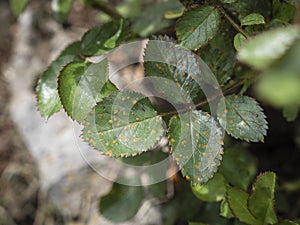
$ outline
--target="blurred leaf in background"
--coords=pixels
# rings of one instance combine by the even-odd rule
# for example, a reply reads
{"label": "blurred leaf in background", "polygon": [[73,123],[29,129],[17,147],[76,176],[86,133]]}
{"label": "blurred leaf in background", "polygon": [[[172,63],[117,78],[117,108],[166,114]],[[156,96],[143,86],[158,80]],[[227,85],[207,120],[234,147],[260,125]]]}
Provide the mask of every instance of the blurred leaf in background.
{"label": "blurred leaf in background", "polygon": [[10,0],[10,3],[11,9],[15,16],[19,16],[22,13],[26,6],[28,2],[28,0]]}

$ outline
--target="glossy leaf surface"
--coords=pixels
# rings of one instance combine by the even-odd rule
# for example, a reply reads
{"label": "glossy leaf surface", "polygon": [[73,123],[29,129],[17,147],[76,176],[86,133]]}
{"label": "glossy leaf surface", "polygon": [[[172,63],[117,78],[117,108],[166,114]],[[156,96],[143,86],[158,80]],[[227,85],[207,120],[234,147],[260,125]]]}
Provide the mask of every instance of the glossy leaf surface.
{"label": "glossy leaf surface", "polygon": [[[59,79],[59,93],[62,104],[65,110],[71,117],[79,122],[82,122],[87,113],[94,107],[96,103],[100,101],[104,97],[103,94],[107,95],[117,90],[112,84],[108,90],[104,88],[106,83],[108,82],[108,64],[106,60],[103,60],[102,62],[94,64],[88,64],[80,62],[73,62],[67,65],[61,72]],[[102,88],[106,93],[101,93]]]}
{"label": "glossy leaf surface", "polygon": [[58,91],[58,83],[57,83],[60,72],[63,68],[63,67],[74,60],[74,56],[72,55],[65,55],[56,59],[41,76],[38,83],[36,90],[37,91],[38,103],[38,107],[40,111],[42,116],[48,118],[56,112],[58,112],[62,107],[59,96]]}

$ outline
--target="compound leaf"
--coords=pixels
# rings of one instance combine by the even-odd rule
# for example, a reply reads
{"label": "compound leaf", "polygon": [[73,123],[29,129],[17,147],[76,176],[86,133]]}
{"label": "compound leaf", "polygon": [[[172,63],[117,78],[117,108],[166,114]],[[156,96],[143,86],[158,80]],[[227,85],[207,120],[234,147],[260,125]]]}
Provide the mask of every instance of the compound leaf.
{"label": "compound leaf", "polygon": [[177,162],[183,175],[194,184],[203,184],[209,180],[214,174],[216,172],[221,160],[223,151],[222,146],[223,142],[221,129],[217,125],[216,121],[207,113],[194,110],[189,112],[173,116],[170,121],[169,126],[169,136],[174,158]]}
{"label": "compound leaf", "polygon": [[123,157],[136,155],[139,153],[149,150],[161,137],[165,131],[162,125],[162,119],[153,108],[149,100],[140,94],[128,92],[120,92],[117,94],[112,94],[106,97],[95,106],[94,110],[89,113],[84,122],[84,127],[82,135],[83,139],[89,143],[95,148],[110,156],[119,156]]}
{"label": "compound leaf", "polygon": [[257,179],[253,185],[252,190],[252,192],[249,197],[248,204],[249,209],[254,216],[259,220],[263,222],[263,224],[275,224],[278,222],[275,211],[274,210],[274,193],[275,189],[276,177],[275,173],[271,172],[268,172],[261,174]]}
{"label": "compound leaf", "polygon": [[264,135],[266,135],[267,125],[264,114],[262,111],[262,109],[254,99],[246,96],[229,95],[231,96],[225,96],[226,108],[224,111],[218,111],[218,116],[220,123],[227,133],[236,138],[239,138],[243,140],[256,142],[264,140]]}
{"label": "compound leaf", "polygon": [[135,216],[141,206],[144,196],[143,186],[128,186],[117,183],[114,183],[111,191],[100,199],[99,208],[101,214],[108,219],[114,222],[121,222],[126,221],[130,219]]}
{"label": "compound leaf", "polygon": [[227,198],[230,208],[231,209],[233,214],[242,222],[249,224],[261,225],[262,223],[255,218],[250,212],[247,206],[248,194],[244,191],[240,189],[233,187],[229,187],[228,185],[227,190]]}
{"label": "compound leaf", "polygon": [[108,64],[107,60],[104,60],[99,63],[93,64],[87,64],[83,62],[73,62],[69,64],[62,70],[60,75],[58,84],[59,94],[62,104],[65,110],[69,116],[79,122],[82,122],[87,113],[94,107],[96,103],[100,101],[105,93],[101,92],[102,88],[104,89],[107,95],[117,90],[110,85],[108,93],[104,87],[108,80]]}
{"label": "compound leaf", "polygon": [[220,20],[219,12],[216,8],[209,6],[202,6],[204,7],[199,7],[187,12],[181,19],[178,23],[176,27],[176,32],[179,42],[179,44],[191,50],[194,50],[199,48],[207,43],[209,39],[213,38],[217,31]]}
{"label": "compound leaf", "polygon": [[72,0],[52,0],[51,6],[54,13],[54,16],[57,21],[61,23],[62,23],[67,19],[68,15],[70,9],[72,4]]}

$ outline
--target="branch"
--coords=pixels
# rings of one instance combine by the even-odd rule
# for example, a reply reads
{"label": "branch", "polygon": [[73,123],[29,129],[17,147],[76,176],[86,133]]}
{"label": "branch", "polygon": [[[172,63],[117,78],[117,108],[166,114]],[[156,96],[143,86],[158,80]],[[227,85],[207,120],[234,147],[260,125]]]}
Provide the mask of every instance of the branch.
{"label": "branch", "polygon": [[227,13],[223,8],[223,7],[218,5],[216,6],[221,13],[229,22],[234,28],[246,38],[249,39],[249,35],[233,20]]}
{"label": "branch", "polygon": [[112,6],[108,3],[101,0],[84,0],[84,3],[90,6],[107,14],[112,18],[115,19],[120,19],[124,17]]}

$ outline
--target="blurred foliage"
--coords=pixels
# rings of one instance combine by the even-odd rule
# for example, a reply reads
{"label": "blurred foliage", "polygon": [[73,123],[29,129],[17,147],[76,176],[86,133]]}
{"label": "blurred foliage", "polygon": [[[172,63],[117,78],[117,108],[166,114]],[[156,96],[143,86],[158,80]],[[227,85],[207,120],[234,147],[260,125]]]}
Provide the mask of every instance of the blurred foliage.
{"label": "blurred foliage", "polygon": [[[254,225],[269,224],[296,224],[299,219],[299,205],[292,203],[299,196],[300,188],[296,168],[291,180],[280,175],[283,168],[275,168],[278,176],[273,172],[263,172],[258,156],[248,150],[262,145],[244,144],[225,136],[225,148],[222,162],[221,157],[223,143],[217,138],[223,127],[228,135],[247,141],[264,141],[267,125],[264,112],[255,99],[238,94],[248,94],[258,98],[264,107],[282,111],[282,116],[292,123],[293,130],[292,145],[286,147],[294,151],[300,148],[300,124],[297,120],[300,106],[300,47],[299,2],[294,0],[231,0],[155,1],[127,0],[112,6],[109,1],[91,0],[82,2],[103,11],[107,16],[106,23],[87,32],[79,43],[75,43],[59,56],[42,75],[37,89],[39,106],[43,116],[48,117],[63,107],[73,119],[84,123],[83,137],[94,147],[110,156],[133,156],[148,150],[130,161],[144,164],[156,162],[144,155],[157,141],[158,137],[150,134],[146,147],[139,145],[133,152],[127,148],[112,148],[104,151],[105,145],[114,146],[122,138],[132,145],[140,138],[117,137],[107,134],[116,129],[113,125],[114,121],[109,119],[112,111],[112,103],[117,97],[110,93],[117,92],[112,83],[107,92],[92,102],[85,101],[80,117],[74,116],[74,99],[70,99],[69,92],[74,87],[78,88],[78,80],[85,79],[94,84],[98,83],[89,77],[101,70],[106,82],[108,76],[104,68],[93,70],[89,68],[95,66],[86,60],[91,56],[105,54],[123,43],[145,37],[165,41],[167,45],[146,46],[145,60],[149,57],[150,47],[155,47],[162,54],[166,55],[165,60],[171,64],[174,56],[171,49],[175,46],[182,46],[201,56],[215,75],[225,96],[226,110],[218,112],[217,118],[213,118],[207,108],[202,106],[207,101],[192,78],[193,74],[210,71],[189,54],[182,53],[175,55],[181,64],[171,66],[160,63],[145,63],[146,75],[153,77],[164,77],[175,83],[180,90],[200,102],[196,110],[180,114],[187,122],[182,124],[176,115],[167,120],[169,136],[169,143],[173,150],[173,155],[186,179],[192,182],[190,186],[181,178],[179,183],[174,182],[175,190],[173,198],[167,200],[163,197],[169,184],[163,183],[149,188],[155,190],[152,194],[162,201],[161,207],[164,224],[203,224],[250,224]],[[140,187],[130,187],[114,184],[111,192],[100,200],[100,211],[106,217],[118,222],[132,218],[138,210],[144,197],[144,189]],[[158,123],[165,119],[164,115],[154,109],[149,101],[137,99],[132,110],[134,116],[126,130],[140,135],[147,130],[147,135],[154,130],[163,133]],[[52,0],[52,8],[56,19],[61,23],[67,21],[72,2]],[[11,1],[11,8],[17,17],[24,9],[28,1]],[[90,117],[84,114],[93,109],[99,111],[95,126],[91,124]],[[268,136],[266,142],[273,148],[279,139],[286,139],[281,136],[277,137]],[[212,151],[205,151],[206,139],[212,133]],[[184,161],[183,152],[193,155],[192,161]],[[272,151],[264,156],[264,162],[274,156]],[[209,128],[211,133],[206,132],[199,136],[202,127]],[[180,139],[180,129],[187,134],[184,140]],[[147,121],[157,122],[153,130]],[[287,158],[287,154],[283,151],[277,157]],[[101,90],[95,85],[96,94],[101,94]],[[269,126],[277,125],[275,118]],[[80,71],[73,65],[80,66]],[[139,130],[133,127],[139,126]]]}

